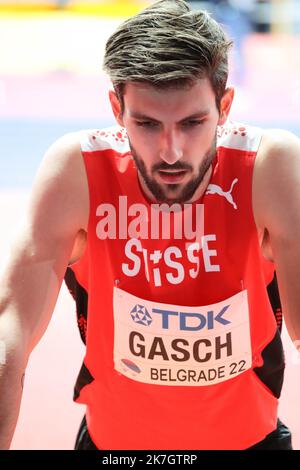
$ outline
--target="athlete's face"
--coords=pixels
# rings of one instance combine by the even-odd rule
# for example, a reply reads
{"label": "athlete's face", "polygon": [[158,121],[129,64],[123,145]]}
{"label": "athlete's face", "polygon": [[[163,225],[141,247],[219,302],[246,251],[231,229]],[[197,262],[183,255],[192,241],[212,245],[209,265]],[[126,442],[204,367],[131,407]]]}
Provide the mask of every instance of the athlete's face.
{"label": "athlete's face", "polygon": [[228,88],[221,102],[221,112],[217,110],[214,92],[208,79],[204,78],[198,80],[192,87],[176,89],[158,89],[148,84],[133,82],[126,84],[124,98],[124,110],[121,115],[120,106],[115,94],[111,91],[110,98],[115,115],[120,125],[126,128],[133,157],[137,166],[139,178],[144,191],[152,200],[169,203],[193,201],[202,195],[204,185],[208,183],[206,180],[216,153],[216,137],[217,125],[223,124],[227,117],[233,97],[233,90]]}

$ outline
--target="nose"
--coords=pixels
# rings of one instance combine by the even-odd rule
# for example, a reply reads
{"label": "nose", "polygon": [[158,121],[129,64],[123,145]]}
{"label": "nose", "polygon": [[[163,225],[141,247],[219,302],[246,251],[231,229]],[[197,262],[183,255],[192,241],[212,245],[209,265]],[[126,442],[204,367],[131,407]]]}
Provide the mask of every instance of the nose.
{"label": "nose", "polygon": [[172,132],[167,132],[163,134],[161,138],[160,149],[160,158],[165,162],[170,165],[175,164],[178,160],[182,158],[183,154],[182,146],[182,142],[177,132],[171,131]]}

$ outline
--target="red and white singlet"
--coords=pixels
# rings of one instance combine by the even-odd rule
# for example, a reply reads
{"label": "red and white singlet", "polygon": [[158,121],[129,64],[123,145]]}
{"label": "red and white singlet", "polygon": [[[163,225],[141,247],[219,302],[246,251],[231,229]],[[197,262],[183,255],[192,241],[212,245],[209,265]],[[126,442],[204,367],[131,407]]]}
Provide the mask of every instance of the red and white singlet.
{"label": "red and white singlet", "polygon": [[274,266],[262,257],[252,210],[252,180],[253,168],[262,135],[261,129],[228,123],[218,129],[217,153],[210,182],[204,195],[198,201],[168,210],[165,205],[150,203],[141,190],[125,131],[120,127],[80,132],[81,147],[89,184],[90,210],[86,251],[80,260],[68,268],[67,278],[76,282],[77,310],[80,330],[86,345],[86,355],[75,389],[75,401],[87,404],[87,422],[89,433],[99,449],[245,449],[260,441],[276,428],[278,399],[281,389],[284,366],[279,332],[267,289],[274,276]]}

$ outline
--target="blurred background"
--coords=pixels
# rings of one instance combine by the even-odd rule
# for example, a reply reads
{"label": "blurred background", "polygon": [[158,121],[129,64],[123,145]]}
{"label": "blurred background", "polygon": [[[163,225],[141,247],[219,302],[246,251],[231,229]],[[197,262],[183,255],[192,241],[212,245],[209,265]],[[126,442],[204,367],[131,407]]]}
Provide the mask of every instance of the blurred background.
{"label": "blurred background", "polygon": [[[120,22],[152,2],[141,0],[82,1],[76,0],[0,0],[0,201],[1,229],[0,238],[0,263],[2,267],[9,252],[10,241],[25,210],[34,176],[44,153],[51,143],[66,132],[87,128],[105,127],[114,123],[107,96],[109,83],[102,71],[102,58],[106,40]],[[231,68],[229,84],[236,87],[236,98],[231,114],[232,119],[268,128],[272,127],[289,129],[300,136],[300,0],[217,0],[213,1],[189,1],[193,8],[205,8],[223,25],[236,43],[230,58]],[[84,408],[72,403],[72,389],[81,364],[84,352],[76,326],[76,319],[73,301],[63,285],[52,320],[46,334],[32,354],[27,371],[20,417],[12,447],[16,449],[72,449]],[[300,450],[300,360],[284,330],[283,334],[287,365],[285,382],[280,407],[280,417],[293,430],[295,448]]]}

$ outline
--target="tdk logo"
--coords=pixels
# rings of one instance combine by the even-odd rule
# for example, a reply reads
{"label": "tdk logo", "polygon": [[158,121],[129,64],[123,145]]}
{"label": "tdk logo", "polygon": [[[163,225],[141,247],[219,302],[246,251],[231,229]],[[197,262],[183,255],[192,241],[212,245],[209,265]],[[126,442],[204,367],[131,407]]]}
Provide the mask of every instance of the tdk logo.
{"label": "tdk logo", "polygon": [[230,321],[224,318],[225,313],[231,305],[226,305],[228,306],[224,306],[220,312],[208,311],[206,315],[199,313],[178,312],[176,311],[165,310],[153,308],[151,313],[161,315],[162,329],[169,329],[169,323],[171,318],[177,317],[179,322],[179,329],[183,331],[198,331],[206,328],[209,330],[215,329],[215,323],[217,322],[222,325],[227,325],[231,323]]}
{"label": "tdk logo", "polygon": [[140,305],[137,304],[131,311],[130,313],[132,318],[134,322],[142,325],[148,326],[152,323],[152,319],[148,311],[144,306]]}
{"label": "tdk logo", "polygon": [[[169,329],[170,322],[178,321],[179,330],[184,331],[199,331],[205,328],[211,330],[215,328],[215,322],[225,326],[232,322],[223,317],[230,306],[231,305],[226,305],[218,312],[212,311],[208,311],[206,315],[202,313],[198,313],[180,312],[155,308],[152,309],[152,314],[160,315],[159,320],[163,329]],[[153,318],[144,306],[137,304],[130,312],[132,318],[134,322],[145,326],[150,326],[153,320]]]}

